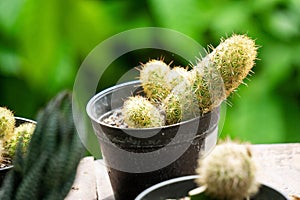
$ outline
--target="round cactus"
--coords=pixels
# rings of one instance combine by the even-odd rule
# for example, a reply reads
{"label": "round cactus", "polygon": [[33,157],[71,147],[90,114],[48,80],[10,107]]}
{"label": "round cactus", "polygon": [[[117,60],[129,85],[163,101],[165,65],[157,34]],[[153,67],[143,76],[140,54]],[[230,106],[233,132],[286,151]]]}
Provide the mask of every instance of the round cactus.
{"label": "round cactus", "polygon": [[170,88],[166,76],[171,71],[170,67],[160,60],[152,60],[142,65],[142,69],[140,71],[140,80],[143,88],[146,95],[150,100],[155,102],[159,102],[165,98],[170,92],[172,88]]}
{"label": "round cactus", "polygon": [[4,142],[4,152],[3,152],[6,157],[13,158],[15,154],[18,144],[21,138],[22,140],[22,149],[23,153],[25,153],[35,128],[35,124],[31,123],[24,123],[14,129],[14,131],[13,135]]}
{"label": "round cactus", "polygon": [[164,115],[160,112],[160,110],[144,97],[140,96],[132,96],[134,97],[129,97],[124,103],[122,110],[122,115],[123,113],[125,123],[130,127],[133,128],[142,128],[159,127],[164,125],[165,123]]}
{"label": "round cactus", "polygon": [[6,137],[10,137],[13,132],[14,132],[15,122],[14,114],[9,109],[2,107],[0,107],[0,139],[5,139]]}
{"label": "round cactus", "polygon": [[200,186],[206,185],[207,188],[205,192],[210,196],[219,199],[241,200],[251,196],[255,194],[258,190],[259,185],[256,180],[256,173],[255,164],[251,157],[251,151],[247,146],[228,141],[222,144],[216,146],[209,156],[199,160],[199,166],[196,171],[200,176],[196,181]]}

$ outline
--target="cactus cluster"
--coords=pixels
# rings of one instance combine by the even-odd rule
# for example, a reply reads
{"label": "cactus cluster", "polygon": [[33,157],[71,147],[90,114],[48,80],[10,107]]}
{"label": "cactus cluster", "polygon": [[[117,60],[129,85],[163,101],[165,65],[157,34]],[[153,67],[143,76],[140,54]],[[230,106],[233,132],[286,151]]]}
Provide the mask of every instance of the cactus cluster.
{"label": "cactus cluster", "polygon": [[63,92],[53,99],[38,115],[36,128],[32,137],[25,155],[22,154],[22,147],[18,144],[16,155],[13,161],[14,167],[6,177],[0,191],[0,199],[5,200],[9,200],[14,199],[18,200],[29,199],[33,200],[44,199],[64,199],[70,190],[74,180],[76,173],[77,166],[84,153],[84,149],[77,134],[73,119],[71,101],[71,94],[68,92]]}
{"label": "cactus cluster", "polygon": [[[138,98],[144,102],[142,104],[137,103],[135,98],[129,98],[125,101],[124,105],[132,105],[133,107],[125,106],[123,109],[124,121],[132,127],[137,128],[173,124],[196,117],[211,111],[222,103],[243,81],[250,72],[254,64],[257,54],[257,48],[254,41],[245,35],[234,35],[226,39],[222,39],[220,44],[216,48],[212,48],[212,52],[208,54],[203,58],[199,60],[195,66],[189,71],[182,67],[176,67],[172,68],[161,60],[152,60],[142,66],[140,73],[140,81],[147,99],[143,98]],[[159,114],[157,119],[151,119],[157,123],[145,123],[145,119],[153,117],[152,112],[142,113],[137,113],[145,111],[136,107],[145,103],[147,101],[158,109],[160,113],[163,113],[165,121]],[[136,101],[131,104],[130,101]]]}
{"label": "cactus cluster", "polygon": [[15,127],[15,118],[13,112],[8,109],[4,107],[0,107],[0,143],[1,157],[0,162],[4,160],[12,160],[15,154],[19,141],[21,140],[23,141],[22,146],[22,152],[25,153],[29,142],[31,138],[35,128],[35,124],[27,122]]}
{"label": "cactus cluster", "polygon": [[205,193],[209,196],[217,199],[232,200],[242,200],[248,198],[252,196],[258,192],[259,185],[256,179],[256,167],[252,157],[250,148],[246,145],[235,142],[229,141],[223,143],[216,146],[215,148],[207,157],[199,159],[199,166],[196,171],[200,176],[200,178],[196,179],[196,183],[200,186],[205,186]]}

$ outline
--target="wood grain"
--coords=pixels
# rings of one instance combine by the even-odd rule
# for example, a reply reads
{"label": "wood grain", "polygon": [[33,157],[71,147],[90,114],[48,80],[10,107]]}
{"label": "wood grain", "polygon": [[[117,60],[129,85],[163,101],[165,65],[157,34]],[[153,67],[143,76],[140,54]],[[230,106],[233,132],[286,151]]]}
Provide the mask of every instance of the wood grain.
{"label": "wood grain", "polygon": [[[253,154],[253,157],[257,164],[258,174],[258,181],[276,189],[288,196],[300,197],[300,143],[295,143],[291,144],[259,144],[251,146]],[[66,200],[79,200],[77,199],[92,200],[96,199],[103,200],[114,200],[112,191],[106,169],[103,160],[99,160],[93,161],[92,157],[88,157],[83,159],[78,168],[76,180],[73,187],[77,190],[72,189]]]}

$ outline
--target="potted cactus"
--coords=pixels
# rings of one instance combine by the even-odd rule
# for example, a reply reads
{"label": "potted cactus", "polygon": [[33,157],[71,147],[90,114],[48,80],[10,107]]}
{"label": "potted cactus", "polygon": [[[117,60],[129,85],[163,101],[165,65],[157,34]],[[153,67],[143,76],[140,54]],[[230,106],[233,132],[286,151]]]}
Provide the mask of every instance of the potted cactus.
{"label": "potted cactus", "polygon": [[[100,143],[102,153],[108,168],[110,178],[116,199],[132,199],[141,191],[154,184],[171,178],[193,174],[197,166],[197,161],[199,153],[209,152],[216,144],[218,136],[219,106],[241,84],[253,67],[257,53],[257,48],[254,41],[245,35],[234,35],[224,40],[208,54],[197,62],[190,70],[180,67],[173,67],[166,64],[161,60],[152,60],[141,66],[139,80],[121,84],[107,89],[94,96],[87,105],[87,112],[92,121],[93,127]],[[131,187],[132,182],[137,183]]]}
{"label": "potted cactus", "polygon": [[12,111],[4,107],[0,107],[0,186],[7,173],[13,166],[12,161],[15,155],[19,140],[22,140],[22,152],[25,153],[33,132],[35,128],[35,122],[31,120],[19,117],[15,117]]}

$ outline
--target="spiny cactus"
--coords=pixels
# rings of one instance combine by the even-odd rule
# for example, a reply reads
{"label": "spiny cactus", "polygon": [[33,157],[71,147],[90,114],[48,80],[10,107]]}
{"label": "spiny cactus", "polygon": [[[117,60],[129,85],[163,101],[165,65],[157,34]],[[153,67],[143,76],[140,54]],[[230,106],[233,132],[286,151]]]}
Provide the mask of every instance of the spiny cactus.
{"label": "spiny cactus", "polygon": [[46,108],[38,115],[36,128],[29,144],[27,154],[23,157],[21,145],[19,145],[14,161],[14,167],[5,180],[0,192],[0,199],[5,200],[9,200],[14,199],[19,200],[28,199],[32,200],[45,199],[57,200],[62,199],[67,195],[71,188],[75,176],[78,163],[83,154],[83,147],[76,132],[73,120],[71,104],[71,94],[65,92],[60,94],[48,104]]}
{"label": "spiny cactus", "polygon": [[18,143],[22,137],[22,152],[25,153],[26,153],[27,148],[33,133],[35,128],[35,124],[31,123],[24,123],[14,129],[14,132],[12,136],[6,140],[4,142],[3,147],[4,145],[4,149],[3,153],[6,157],[13,158],[15,154]]}
{"label": "spiny cactus", "polygon": [[166,81],[168,85],[169,88],[171,88],[171,90],[181,83],[184,82],[189,81],[190,76],[188,71],[185,68],[177,66],[177,67],[172,68],[169,72],[170,73],[165,74]]}
{"label": "spiny cactus", "polygon": [[252,160],[250,148],[244,145],[239,144],[235,142],[228,141],[224,143],[217,145],[213,151],[206,157],[199,159],[199,166],[196,171],[200,176],[195,182],[201,186],[206,186],[205,193],[213,198],[229,200],[242,200],[247,198],[253,195],[258,191],[259,185],[256,179],[256,170],[254,161]]}
{"label": "spiny cactus", "polygon": [[172,88],[169,87],[168,81],[166,77],[169,73],[170,71],[170,67],[160,60],[152,60],[143,65],[140,71],[140,80],[143,88],[146,95],[151,101],[155,102],[159,102],[165,98],[170,92]]}
{"label": "spiny cactus", "polygon": [[191,82],[187,80],[183,80],[183,82],[179,83],[163,101],[162,106],[165,112],[166,118],[166,124],[168,125],[173,124],[199,116],[200,114],[197,102],[197,100],[194,94],[192,86],[192,82]]}
{"label": "spiny cactus", "polygon": [[135,97],[130,97],[125,101],[122,109],[122,113],[124,117],[124,121],[128,124],[129,127],[140,128],[159,127],[164,125],[165,124],[165,120],[163,115],[161,114],[160,110],[144,97],[140,96],[133,96]]}
{"label": "spiny cactus", "polygon": [[21,137],[23,138],[23,153],[25,153],[30,139],[35,127],[36,126],[32,123],[26,123],[22,124],[18,127],[15,127],[15,121],[14,114],[9,109],[2,107],[0,107],[0,116],[1,114],[0,121],[1,126],[0,131],[0,139],[2,147],[1,148],[1,156],[7,160],[11,161],[14,156],[16,149],[18,143]]}
{"label": "spiny cactus", "polygon": [[220,44],[209,54],[205,57],[194,67],[193,72],[197,74],[196,78],[200,77],[201,81],[196,80],[195,88],[202,88],[196,91],[196,95],[198,96],[199,103],[199,107],[203,112],[207,112],[220,105],[222,101],[226,99],[243,81],[249,73],[254,65],[257,53],[257,48],[254,41],[245,35],[234,35],[224,40],[222,39]]}
{"label": "spiny cactus", "polygon": [[[163,109],[166,117],[166,125],[177,123],[181,121],[190,119],[211,111],[220,105],[243,81],[250,72],[256,58],[257,52],[257,48],[254,41],[245,35],[234,35],[226,39],[222,39],[220,44],[210,53],[200,60],[194,68],[190,71],[180,67],[175,67],[172,69],[161,60],[152,60],[145,64],[140,71],[140,80],[145,94],[150,101],[156,104],[150,106],[154,109],[153,113],[158,113],[161,108]],[[137,128],[153,126],[157,126],[161,123],[155,123],[162,120],[160,115],[157,119],[148,120],[150,112],[144,113],[133,113],[144,111],[144,109],[136,108],[141,105],[145,107],[144,103],[138,103],[136,101],[134,106],[132,103],[132,113],[127,112],[126,115],[137,117],[138,115],[139,121],[144,115],[146,120],[140,123],[130,121],[128,116],[126,120],[130,123],[130,126]],[[145,99],[138,99],[144,101]]]}
{"label": "spiny cactus", "polygon": [[2,107],[0,107],[0,139],[5,139],[5,137],[10,137],[10,136],[14,131],[15,125],[15,121],[14,114],[9,109]]}

